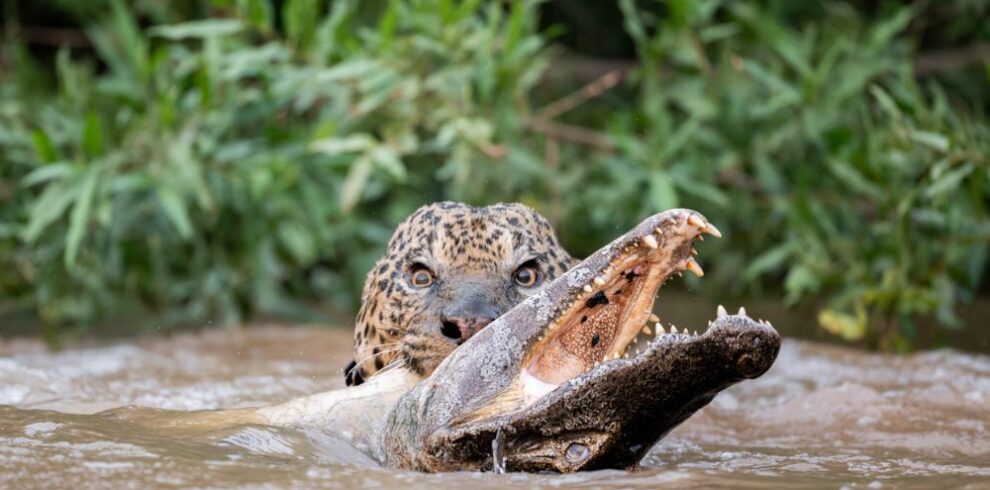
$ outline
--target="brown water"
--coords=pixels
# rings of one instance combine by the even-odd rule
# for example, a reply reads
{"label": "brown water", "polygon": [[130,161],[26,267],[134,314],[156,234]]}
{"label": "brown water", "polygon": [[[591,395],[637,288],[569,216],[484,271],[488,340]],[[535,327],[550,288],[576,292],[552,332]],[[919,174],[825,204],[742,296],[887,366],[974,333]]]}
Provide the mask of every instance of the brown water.
{"label": "brown water", "polygon": [[432,487],[673,487],[824,488],[949,487],[990,488],[990,357],[941,350],[900,359],[787,339],[775,367],[762,378],[733,387],[659,443],[636,472],[608,471],[569,475],[422,474],[378,468],[348,446],[324,434],[261,426],[250,426],[194,436],[153,432],[87,413],[127,404],[183,410],[261,405],[342,386],[339,370],[345,363],[350,333],[344,330],[270,327],[190,334],[50,353],[37,340],[0,341],[0,488],[72,488],[243,487],[247,488]]}

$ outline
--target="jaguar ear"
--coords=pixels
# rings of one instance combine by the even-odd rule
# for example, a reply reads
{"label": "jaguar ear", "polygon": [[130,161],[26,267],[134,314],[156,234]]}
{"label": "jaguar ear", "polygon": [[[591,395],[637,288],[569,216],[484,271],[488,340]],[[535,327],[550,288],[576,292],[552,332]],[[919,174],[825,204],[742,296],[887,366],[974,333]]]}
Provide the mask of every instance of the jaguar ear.
{"label": "jaguar ear", "polygon": [[361,370],[357,365],[355,360],[353,360],[344,368],[345,382],[347,386],[356,386],[362,384],[364,380]]}

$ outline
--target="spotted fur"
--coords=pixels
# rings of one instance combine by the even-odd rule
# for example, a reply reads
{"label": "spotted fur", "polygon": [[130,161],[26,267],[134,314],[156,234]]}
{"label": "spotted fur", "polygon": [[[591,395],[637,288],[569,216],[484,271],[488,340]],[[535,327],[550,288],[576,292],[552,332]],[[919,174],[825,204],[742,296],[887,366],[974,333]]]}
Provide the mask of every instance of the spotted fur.
{"label": "spotted fur", "polygon": [[[548,221],[533,209],[516,203],[477,207],[451,202],[440,202],[421,207],[398,226],[389,242],[386,253],[369,273],[362,293],[362,304],[357,317],[354,341],[354,359],[346,370],[348,385],[355,385],[393,363],[400,364],[423,376],[430,374],[460,341],[445,334],[443,318],[454,308],[482,304],[494,319],[566,271],[576,262],[562,247]],[[425,267],[436,277],[428,287],[417,287],[412,281],[412,273]],[[517,273],[522,266],[538,271],[538,282],[528,287],[520,285]]]}

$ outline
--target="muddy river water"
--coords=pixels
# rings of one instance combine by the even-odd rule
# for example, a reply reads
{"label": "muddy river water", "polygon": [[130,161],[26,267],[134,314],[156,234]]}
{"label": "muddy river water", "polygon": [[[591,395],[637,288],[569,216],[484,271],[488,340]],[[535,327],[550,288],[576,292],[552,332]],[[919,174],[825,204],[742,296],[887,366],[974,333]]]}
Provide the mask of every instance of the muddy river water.
{"label": "muddy river water", "polygon": [[726,486],[737,488],[866,488],[953,487],[990,488],[990,356],[941,350],[905,357],[885,356],[787,338],[775,366],[762,378],[730,388],[658,444],[637,471],[604,471],[570,475],[462,473],[430,475],[378,468],[350,447],[324,434],[254,425],[194,436],[145,431],[91,414],[126,404],[183,410],[263,405],[342,386],[340,370],[347,360],[350,333],[342,329],[258,327],[249,329],[217,330],[50,352],[36,340],[0,340],[0,488],[156,488],[167,487],[314,488],[363,487],[448,488],[561,487],[672,488]]}

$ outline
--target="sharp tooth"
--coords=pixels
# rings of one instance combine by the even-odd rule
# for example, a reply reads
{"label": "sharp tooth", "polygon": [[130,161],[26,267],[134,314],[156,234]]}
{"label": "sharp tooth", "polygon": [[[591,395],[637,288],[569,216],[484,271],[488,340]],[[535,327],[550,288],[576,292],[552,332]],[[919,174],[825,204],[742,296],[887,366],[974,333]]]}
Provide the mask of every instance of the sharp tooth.
{"label": "sharp tooth", "polygon": [[613,356],[613,359],[618,359],[619,357],[619,353],[615,353]]}
{"label": "sharp tooth", "polygon": [[699,217],[694,215],[690,215],[687,220],[688,223],[693,226],[704,229],[706,223]]}
{"label": "sharp tooth", "polygon": [[697,336],[698,334],[697,330],[694,330],[692,334],[692,335]]}
{"label": "sharp tooth", "polygon": [[666,334],[666,331],[662,325],[658,323],[656,326],[657,332],[659,334],[661,333]]}
{"label": "sharp tooth", "polygon": [[682,271],[678,271],[676,272],[678,276],[679,277],[683,277],[683,275]]}
{"label": "sharp tooth", "polygon": [[721,232],[713,225],[709,223],[702,231],[708,233],[717,238],[721,238],[722,236]]}
{"label": "sharp tooth", "polygon": [[698,255],[698,251],[696,249],[692,248],[691,250],[691,254],[694,256],[696,256]]}
{"label": "sharp tooth", "polygon": [[692,258],[686,262],[686,268],[696,275],[699,278],[704,276],[704,271],[696,261]]}
{"label": "sharp tooth", "polygon": [[718,305],[717,310],[717,317],[719,318],[727,316],[727,312],[723,305]]}
{"label": "sharp tooth", "polygon": [[671,326],[671,333],[675,334],[678,333],[676,326],[672,325]]}
{"label": "sharp tooth", "polygon": [[602,286],[605,284],[605,280],[601,277],[595,277],[593,280],[594,284],[598,286]]}
{"label": "sharp tooth", "polygon": [[644,325],[642,329],[642,331],[643,333],[648,335],[652,333],[649,327],[650,326]]}
{"label": "sharp tooth", "polygon": [[704,236],[702,235],[697,235],[696,239],[697,238],[700,241],[705,241]]}
{"label": "sharp tooth", "polygon": [[650,235],[646,235],[642,237],[642,241],[648,248],[653,249],[658,249],[658,243],[655,237],[651,233]]}
{"label": "sharp tooth", "polygon": [[708,328],[711,328],[712,324],[712,321],[709,320],[708,323]]}
{"label": "sharp tooth", "polygon": [[740,307],[737,314],[740,316],[748,316],[744,307]]}
{"label": "sharp tooth", "polygon": [[586,284],[583,288],[583,289],[586,293],[590,293],[592,292],[592,288],[590,284]]}
{"label": "sharp tooth", "polygon": [[660,321],[659,317],[657,315],[653,314],[651,314],[649,318],[649,321],[653,323],[656,323]]}
{"label": "sharp tooth", "polygon": [[662,235],[663,233],[664,232],[660,229],[662,228],[656,227],[654,231],[659,235]]}

